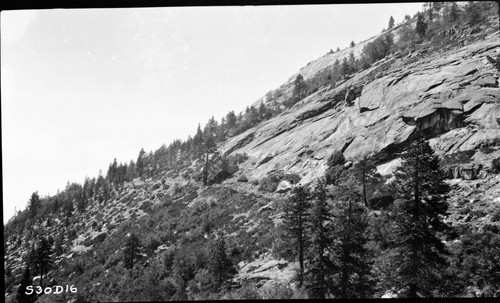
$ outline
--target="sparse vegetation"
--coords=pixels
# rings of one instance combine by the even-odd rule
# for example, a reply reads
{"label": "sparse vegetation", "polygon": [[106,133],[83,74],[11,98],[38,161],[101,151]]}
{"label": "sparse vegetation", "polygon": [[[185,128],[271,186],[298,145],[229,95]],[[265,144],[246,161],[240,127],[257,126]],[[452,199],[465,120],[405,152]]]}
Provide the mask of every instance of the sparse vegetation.
{"label": "sparse vegetation", "polygon": [[[388,30],[365,46],[357,58],[352,51],[306,79],[300,74],[286,89],[269,90],[262,102],[237,114],[232,110],[219,121],[212,116],[204,127],[199,124],[193,137],[174,141],[152,152],[140,150],[137,159],[124,163],[113,160],[106,173],[84,180],[83,184],[71,183],[55,195],[41,198],[36,191],[31,195],[27,209],[19,212],[5,227],[6,268],[5,289],[12,294],[11,301],[33,302],[36,296],[26,297],[22,292],[26,285],[39,284],[50,286],[69,280],[80,288],[78,295],[40,295],[39,302],[58,300],[62,302],[165,300],[329,298],[380,297],[394,286],[401,296],[466,296],[475,291],[477,295],[498,296],[500,263],[499,208],[486,208],[485,202],[474,198],[486,190],[483,183],[467,183],[471,188],[465,193],[454,193],[455,200],[448,202],[449,191],[438,170],[470,162],[476,150],[453,153],[442,157],[439,163],[427,146],[412,147],[403,153],[404,163],[397,171],[395,179],[379,176],[371,160],[347,163],[342,152],[336,151],[329,157],[324,177],[320,183],[277,168],[261,180],[242,178],[238,183],[234,177],[248,173],[240,169],[250,165],[248,155],[231,153],[224,155],[216,149],[220,143],[280,114],[285,107],[299,106],[301,100],[327,86],[343,85],[350,76],[369,67],[394,53],[411,54],[407,60],[416,60],[422,47],[436,48],[454,43],[448,35],[469,26],[477,30],[496,4],[471,2],[462,7],[453,2],[428,7],[428,11],[413,18],[405,16],[406,23],[395,25],[394,18],[389,19]],[[299,266],[299,275],[288,279],[303,286],[297,289],[280,284],[270,287],[254,280],[239,279],[242,267],[266,254],[273,258],[268,265],[277,270]],[[497,149],[493,146],[481,149],[488,157],[488,175],[500,173],[500,158],[495,158]],[[281,181],[288,181],[294,190],[276,192]],[[33,283],[33,274],[41,276]],[[254,167],[260,162],[252,157]]]}

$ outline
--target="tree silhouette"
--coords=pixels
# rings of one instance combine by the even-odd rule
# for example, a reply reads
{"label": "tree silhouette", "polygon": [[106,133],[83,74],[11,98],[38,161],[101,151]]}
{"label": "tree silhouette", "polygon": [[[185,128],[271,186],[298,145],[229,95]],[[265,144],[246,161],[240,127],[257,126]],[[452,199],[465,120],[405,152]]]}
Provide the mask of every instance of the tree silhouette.
{"label": "tree silhouette", "polygon": [[52,251],[49,243],[46,238],[42,237],[39,242],[34,254],[33,261],[36,272],[40,274],[40,286],[44,287],[43,286],[43,278],[44,274],[47,274],[52,267],[53,263],[52,258]]}
{"label": "tree silhouette", "polygon": [[414,142],[402,155],[402,165],[396,170],[394,184],[396,195],[394,227],[389,236],[394,239],[392,246],[393,259],[391,263],[395,267],[393,271],[394,275],[390,277],[388,282],[402,289],[407,289],[409,297],[428,294],[436,286],[439,279],[437,272],[438,268],[446,263],[443,256],[446,252],[444,244],[438,237],[438,233],[446,230],[448,226],[442,220],[447,214],[448,205],[446,201],[449,187],[444,181],[446,175],[439,169],[439,160],[427,142],[420,140]]}
{"label": "tree silhouette", "polygon": [[365,206],[368,206],[366,188],[368,184],[372,183],[380,177],[382,177],[378,173],[374,164],[366,158],[365,158],[354,166],[354,172],[356,179],[362,186],[362,195]]}
{"label": "tree silhouette", "polygon": [[444,14],[445,20],[449,23],[453,24],[454,23],[458,20],[459,16],[460,10],[457,3],[455,2],[450,2],[445,6],[445,10]]}
{"label": "tree silhouette", "polygon": [[140,248],[141,244],[139,239],[134,233],[130,233],[127,237],[123,251],[123,259],[125,267],[126,268],[130,270],[130,271],[132,275],[134,265],[138,258],[138,256],[140,252]]}
{"label": "tree silhouette", "polygon": [[35,218],[37,216],[40,206],[41,202],[39,197],[38,192],[34,192],[31,197],[28,203],[28,207],[29,213],[31,218]]}
{"label": "tree silhouette", "polygon": [[345,169],[344,165],[346,161],[341,151],[334,151],[336,152],[332,153],[327,161],[327,165],[328,167],[325,172],[326,183],[329,184],[333,184],[337,185],[345,171]]}
{"label": "tree silhouette", "polygon": [[292,96],[293,100],[293,104],[301,100],[306,95],[307,91],[307,86],[302,75],[300,74],[299,74],[294,81],[294,86]]}
{"label": "tree silhouette", "polygon": [[424,39],[425,35],[427,28],[427,24],[425,23],[423,15],[419,13],[417,19],[416,26],[415,30],[420,37]]}
{"label": "tree silhouette", "polygon": [[309,214],[308,212],[310,207],[310,192],[305,186],[297,186],[292,190],[292,194],[289,200],[289,203],[285,204],[284,211],[284,223],[288,231],[296,246],[295,250],[297,251],[300,266],[299,273],[299,284],[302,285],[304,273],[304,253],[306,241],[306,226]]}
{"label": "tree silhouette", "polygon": [[145,166],[145,155],[146,153],[143,148],[141,148],[136,163],[136,171],[138,176],[142,176],[144,172]]}
{"label": "tree silhouette", "polygon": [[326,181],[323,179],[318,180],[312,193],[313,198],[308,225],[308,233],[310,240],[310,267],[307,273],[307,286],[311,299],[324,299],[327,291],[327,276],[331,267],[328,259],[325,255],[327,248],[331,243],[330,232],[328,225],[331,219],[330,211],[327,202]]}
{"label": "tree silhouette", "polygon": [[332,212],[332,232],[331,236],[335,240],[331,248],[332,252],[331,255],[332,261],[338,270],[333,276],[333,293],[343,298],[365,297],[369,295],[370,289],[369,280],[368,276],[370,271],[369,255],[365,246],[366,240],[365,235],[365,231],[367,227],[366,212],[361,196],[357,191],[352,189],[356,186],[354,180],[351,178],[334,187],[331,194],[333,199]]}
{"label": "tree silhouette", "polygon": [[[29,296],[26,292],[26,287],[29,286],[33,286],[33,282],[29,266],[26,266],[25,270],[24,270],[22,278],[20,282],[20,285],[17,291],[16,298],[17,302],[22,303],[32,303],[36,301],[36,294],[34,290],[34,288],[30,295]],[[28,293],[30,292],[29,290]]]}
{"label": "tree silhouette", "polygon": [[391,16],[389,20],[388,27],[388,29],[392,29],[394,26],[395,21],[393,17]]}
{"label": "tree silhouette", "polygon": [[209,260],[208,269],[210,274],[213,279],[213,290],[219,292],[222,288],[225,282],[231,277],[230,273],[231,267],[231,262],[227,255],[226,250],[225,238],[222,234],[218,234],[211,245],[209,255],[210,259]]}
{"label": "tree silhouette", "polygon": [[479,4],[475,1],[469,1],[465,7],[464,10],[466,19],[469,23],[471,27],[477,24],[481,21],[481,14]]}

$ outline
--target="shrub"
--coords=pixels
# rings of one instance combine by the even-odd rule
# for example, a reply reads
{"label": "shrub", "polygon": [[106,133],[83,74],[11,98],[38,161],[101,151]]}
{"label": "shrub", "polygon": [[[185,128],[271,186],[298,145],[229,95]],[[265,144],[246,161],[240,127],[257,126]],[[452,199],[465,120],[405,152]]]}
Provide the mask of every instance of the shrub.
{"label": "shrub", "polygon": [[281,172],[274,172],[260,180],[259,185],[260,183],[259,190],[259,191],[272,192],[270,193],[275,192],[279,183],[283,178],[284,177],[284,173],[280,171]]}
{"label": "shrub", "polygon": [[288,181],[292,184],[297,184],[301,179],[300,175],[299,175],[295,173],[289,173],[284,175],[283,180],[287,180]]}
{"label": "shrub", "polygon": [[149,251],[154,252],[161,244],[160,240],[156,237],[151,237],[153,238],[150,238],[146,245],[146,247]]}
{"label": "shrub", "polygon": [[224,299],[233,300],[257,300],[262,299],[258,292],[256,288],[253,284],[249,282],[245,282],[239,289],[233,290],[231,292],[227,293]]}
{"label": "shrub", "polygon": [[492,171],[495,173],[500,173],[500,158],[496,158],[492,160]]}
{"label": "shrub", "polygon": [[288,286],[281,284],[275,284],[270,287],[266,287],[262,289],[261,294],[262,292],[262,298],[266,300],[271,299],[291,299],[294,293],[293,292]]}

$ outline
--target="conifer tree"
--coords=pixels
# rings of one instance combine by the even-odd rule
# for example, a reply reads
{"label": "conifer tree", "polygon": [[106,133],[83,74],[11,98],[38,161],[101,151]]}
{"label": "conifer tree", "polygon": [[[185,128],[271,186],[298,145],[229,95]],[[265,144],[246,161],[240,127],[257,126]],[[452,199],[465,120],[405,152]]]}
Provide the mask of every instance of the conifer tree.
{"label": "conifer tree", "polygon": [[426,141],[420,140],[415,142],[402,154],[402,165],[396,170],[394,184],[396,195],[394,227],[388,236],[394,240],[391,246],[393,258],[391,262],[394,275],[388,278],[387,282],[394,286],[407,290],[408,296],[413,297],[420,295],[429,295],[431,290],[439,283],[438,269],[446,263],[444,257],[446,250],[445,246],[438,236],[439,232],[445,231],[448,227],[443,221],[448,212],[447,195],[450,187],[444,182],[445,174],[439,169],[439,159]]}
{"label": "conifer tree", "polygon": [[[26,266],[25,270],[24,270],[22,278],[20,282],[20,285],[17,291],[16,298],[17,302],[22,303],[32,303],[36,301],[36,294],[34,290],[34,288],[30,295],[29,296],[26,292],[26,287],[29,286],[33,286],[33,282],[29,266]],[[29,290],[28,293],[30,292]]]}
{"label": "conifer tree", "polygon": [[366,189],[368,184],[372,183],[380,177],[378,173],[374,164],[366,158],[365,158],[354,166],[354,172],[356,179],[362,186],[362,195],[365,206],[368,206]]}
{"label": "conifer tree", "polygon": [[231,267],[231,262],[228,256],[227,256],[225,239],[222,234],[218,234],[215,239],[210,248],[209,257],[210,257],[208,266],[209,272],[213,279],[213,290],[219,292],[220,292],[227,280],[231,277],[230,273]]}
{"label": "conifer tree", "polygon": [[140,254],[140,248],[141,244],[139,239],[134,233],[130,233],[127,237],[125,244],[125,246],[123,252],[123,259],[125,267],[126,268],[130,270],[130,271],[132,275],[134,265],[138,258],[139,252]]}
{"label": "conifer tree", "polygon": [[143,175],[145,167],[145,155],[146,153],[142,147],[141,149],[136,162],[136,170],[137,174],[139,177]]}
{"label": "conifer tree", "polygon": [[313,198],[308,225],[308,234],[310,238],[310,267],[307,273],[307,286],[311,299],[324,299],[327,291],[327,276],[331,267],[328,259],[326,255],[327,248],[331,243],[329,224],[331,219],[330,210],[327,202],[326,183],[325,178],[318,180],[312,193]]}
{"label": "conifer tree", "polygon": [[345,171],[344,165],[346,161],[341,151],[334,151],[336,152],[332,153],[327,161],[327,165],[328,167],[325,172],[326,183],[330,185],[331,184],[337,185]]}
{"label": "conifer tree", "polygon": [[304,276],[304,253],[306,245],[306,225],[308,220],[310,204],[309,197],[310,199],[310,191],[304,186],[298,186],[293,189],[290,199],[286,205],[285,203],[284,212],[284,223],[290,235],[294,242],[295,249],[298,255],[299,263],[300,267],[299,272],[299,284],[302,285]]}
{"label": "conifer tree", "polygon": [[345,57],[344,57],[341,64],[340,71],[342,76],[344,77],[348,75],[350,71],[349,62],[348,64],[348,59]]}
{"label": "conifer tree", "polygon": [[475,1],[468,1],[467,5],[465,6],[464,11],[466,19],[469,23],[470,26],[473,26],[477,24],[481,21],[481,14],[479,4]]}
{"label": "conifer tree", "polygon": [[43,286],[43,278],[44,274],[47,274],[52,267],[53,263],[52,258],[52,251],[49,243],[46,238],[42,237],[39,242],[34,254],[33,258],[33,262],[36,270],[36,272],[40,274],[40,286],[44,287]]}
{"label": "conifer tree", "polygon": [[209,182],[208,178],[210,166],[212,164],[209,160],[210,154],[214,153],[216,150],[216,145],[214,135],[210,133],[208,133],[208,134],[204,136],[203,149],[203,170],[202,174],[203,178],[203,184],[207,186]]}
{"label": "conifer tree", "polygon": [[29,213],[31,218],[35,218],[37,216],[40,206],[41,202],[39,197],[38,192],[34,192],[31,197],[28,203],[28,207]]}
{"label": "conifer tree", "polygon": [[332,238],[335,239],[331,247],[332,252],[331,255],[332,261],[338,270],[333,276],[333,286],[332,290],[335,295],[345,298],[367,297],[370,293],[371,287],[369,275],[370,270],[369,253],[365,246],[366,242],[365,231],[367,227],[366,212],[361,196],[357,190],[353,190],[356,186],[354,180],[351,178],[334,187],[331,194],[333,199],[332,212]]}
{"label": "conifer tree", "polygon": [[392,29],[394,26],[395,21],[392,15],[389,20],[388,27],[388,29]]}
{"label": "conifer tree", "polygon": [[445,6],[445,10],[444,15],[446,21],[451,24],[455,23],[458,20],[459,16],[460,10],[458,6],[457,2],[450,2]]}
{"label": "conifer tree", "polygon": [[226,116],[226,126],[230,129],[234,128],[236,125],[237,118],[234,112],[235,111],[230,111]]}
{"label": "conifer tree", "polygon": [[348,65],[349,69],[349,73],[355,73],[356,71],[356,59],[352,51],[349,54]]}
{"label": "conifer tree", "polygon": [[429,20],[433,20],[433,6],[434,2],[425,2],[423,6],[428,8],[429,17]]}
{"label": "conifer tree", "polygon": [[427,24],[425,23],[423,15],[419,13],[417,19],[416,26],[415,30],[419,36],[423,39],[425,36],[425,35],[427,28]]}
{"label": "conifer tree", "polygon": [[307,90],[307,86],[302,75],[300,74],[299,74],[294,81],[294,87],[292,95],[293,103],[295,103],[299,101],[304,97],[305,97]]}

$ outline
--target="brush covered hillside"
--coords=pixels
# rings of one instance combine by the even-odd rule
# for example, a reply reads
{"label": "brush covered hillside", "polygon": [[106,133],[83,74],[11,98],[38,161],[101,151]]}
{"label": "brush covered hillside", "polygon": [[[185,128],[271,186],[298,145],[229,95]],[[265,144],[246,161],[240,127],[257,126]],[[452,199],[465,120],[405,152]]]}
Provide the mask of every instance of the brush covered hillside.
{"label": "brush covered hillside", "polygon": [[[435,3],[422,13],[390,26],[379,35],[317,59],[241,113],[230,112],[219,122],[212,118],[186,141],[178,140],[148,153],[141,149],[138,158],[128,163],[112,162],[105,174],[69,185],[55,196],[41,197],[34,192],[26,210],[19,212],[4,226],[5,274],[5,302],[166,301],[170,300],[235,299],[438,297],[500,296],[500,41],[498,4],[490,2],[465,4]],[[44,290],[36,295],[38,285]]]}

